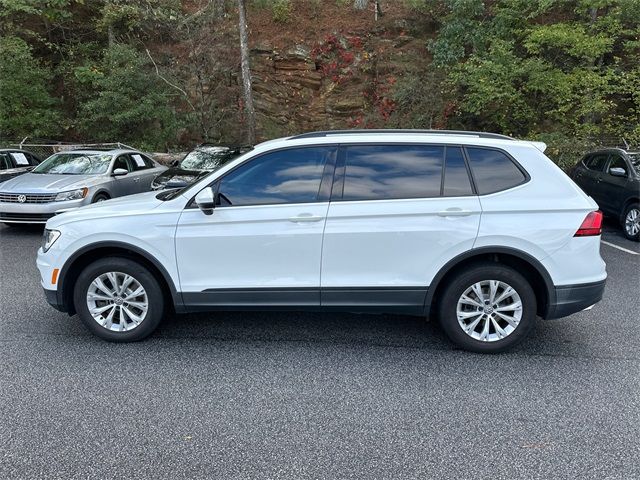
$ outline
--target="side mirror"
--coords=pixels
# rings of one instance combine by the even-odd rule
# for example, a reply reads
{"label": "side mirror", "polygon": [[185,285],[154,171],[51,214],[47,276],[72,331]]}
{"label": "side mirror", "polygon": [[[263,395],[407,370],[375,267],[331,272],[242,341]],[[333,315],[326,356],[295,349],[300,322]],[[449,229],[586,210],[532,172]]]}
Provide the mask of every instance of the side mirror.
{"label": "side mirror", "polygon": [[113,172],[113,176],[123,176],[128,174],[129,173],[128,170],[121,168],[115,168]]}
{"label": "side mirror", "polygon": [[175,160],[170,163],[171,168],[172,167],[178,167],[180,163],[180,161],[179,160]]}
{"label": "side mirror", "polygon": [[202,212],[206,215],[211,215],[215,207],[215,195],[212,187],[207,187],[198,193],[195,198],[195,202]]}
{"label": "side mirror", "polygon": [[627,173],[625,169],[623,168],[618,167],[614,167],[614,168],[609,169],[609,173],[613,176],[620,177],[626,177]]}

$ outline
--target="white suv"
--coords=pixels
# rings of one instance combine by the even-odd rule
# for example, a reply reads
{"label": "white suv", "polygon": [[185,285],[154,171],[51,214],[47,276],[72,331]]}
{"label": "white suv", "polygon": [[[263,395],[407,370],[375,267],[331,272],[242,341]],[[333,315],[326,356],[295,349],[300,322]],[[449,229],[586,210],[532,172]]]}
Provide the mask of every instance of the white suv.
{"label": "white suv", "polygon": [[209,310],[277,309],[399,313],[437,317],[451,340],[466,349],[481,352],[501,352],[522,340],[531,331],[536,317],[559,318],[590,307],[601,299],[607,274],[599,252],[602,216],[596,204],[543,154],[544,145],[493,134],[443,131],[336,131],[311,133],[266,142],[182,190],[145,193],[78,209],[49,219],[37,261],[47,299],[56,309],[77,315],[96,335],[111,341],[136,341],[152,333],[165,314]]}

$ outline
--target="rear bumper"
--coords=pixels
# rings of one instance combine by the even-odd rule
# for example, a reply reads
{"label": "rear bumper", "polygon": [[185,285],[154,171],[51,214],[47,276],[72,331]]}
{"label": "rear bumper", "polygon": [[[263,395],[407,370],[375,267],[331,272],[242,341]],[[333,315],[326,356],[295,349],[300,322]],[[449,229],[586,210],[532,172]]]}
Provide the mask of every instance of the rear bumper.
{"label": "rear bumper", "polygon": [[597,303],[602,299],[605,288],[606,280],[585,284],[572,285],[555,287],[555,301],[549,307],[546,319],[555,319],[565,317],[583,310]]}

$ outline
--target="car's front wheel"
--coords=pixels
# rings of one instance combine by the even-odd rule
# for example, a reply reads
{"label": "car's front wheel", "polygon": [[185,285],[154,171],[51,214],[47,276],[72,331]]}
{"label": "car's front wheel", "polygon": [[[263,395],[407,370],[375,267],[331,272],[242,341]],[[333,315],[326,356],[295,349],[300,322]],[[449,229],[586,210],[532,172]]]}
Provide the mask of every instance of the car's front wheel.
{"label": "car's front wheel", "polygon": [[638,241],[640,240],[640,204],[635,203],[628,206],[624,213],[623,228],[624,233],[627,238],[631,240]]}
{"label": "car's front wheel", "polygon": [[528,281],[514,269],[503,265],[487,263],[476,265],[460,272],[450,279],[439,302],[438,314],[441,325],[451,340],[466,350],[482,353],[499,353],[512,347],[524,339],[534,326],[536,315],[536,299],[534,291]]}
{"label": "car's front wheel", "polygon": [[92,203],[96,203],[103,202],[110,199],[110,198],[107,194],[103,193],[99,193],[92,199]]}
{"label": "car's front wheel", "polygon": [[79,275],[74,290],[74,304],[80,318],[90,331],[105,340],[117,342],[130,342],[144,339],[156,329],[162,319],[165,308],[161,286],[153,274],[144,266],[130,259],[117,257],[109,257],[97,261],[87,266]]}

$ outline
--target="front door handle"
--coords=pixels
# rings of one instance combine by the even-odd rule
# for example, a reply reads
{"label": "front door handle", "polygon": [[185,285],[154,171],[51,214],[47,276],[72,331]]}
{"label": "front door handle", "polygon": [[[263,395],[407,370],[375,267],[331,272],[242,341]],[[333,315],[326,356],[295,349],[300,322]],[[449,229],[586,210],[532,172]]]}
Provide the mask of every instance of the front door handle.
{"label": "front door handle", "polygon": [[139,182],[140,180],[140,178],[134,178],[133,181],[135,182]]}
{"label": "front door handle", "polygon": [[297,216],[288,218],[290,219],[288,220],[295,223],[306,222],[316,222],[321,221],[324,217],[320,216],[316,216],[308,213],[304,213]]}
{"label": "front door handle", "polygon": [[437,212],[438,216],[444,217],[463,216],[468,216],[472,214],[473,212],[469,210],[464,210],[459,208],[453,207],[455,208],[450,208],[443,211]]}

